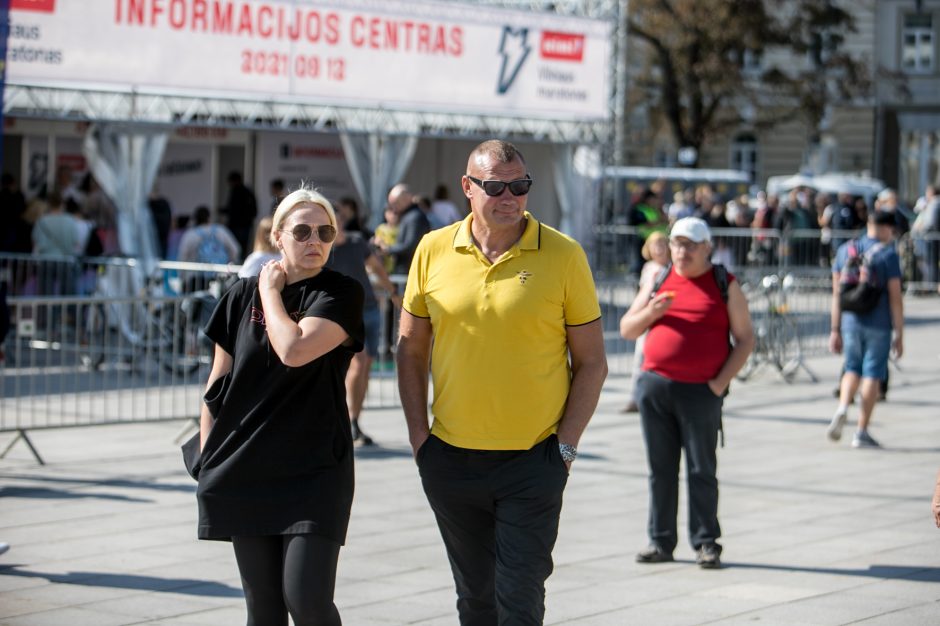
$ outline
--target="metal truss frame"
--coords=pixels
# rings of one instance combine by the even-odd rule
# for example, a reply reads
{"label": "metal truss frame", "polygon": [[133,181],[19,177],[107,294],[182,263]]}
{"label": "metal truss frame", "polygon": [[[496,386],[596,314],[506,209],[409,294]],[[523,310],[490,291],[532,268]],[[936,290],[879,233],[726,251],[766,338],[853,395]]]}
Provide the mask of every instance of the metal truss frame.
{"label": "metal truss frame", "polygon": [[[617,94],[611,92],[609,120],[561,120],[424,111],[408,111],[363,107],[339,106],[301,101],[262,101],[240,98],[137,91],[122,91],[95,85],[85,87],[38,85],[7,83],[3,94],[3,114],[14,117],[97,122],[116,122],[174,127],[188,126],[308,132],[353,132],[462,138],[491,136],[525,138],[550,143],[607,145],[611,142],[611,121],[619,118]],[[622,41],[619,16],[624,0],[477,0],[466,4],[495,6],[611,20],[614,24],[612,54],[618,55]],[[611,64],[611,73],[619,72],[616,55]],[[618,81],[612,80],[613,92],[618,92]]]}
{"label": "metal truss frame", "polygon": [[4,115],[25,118],[104,122],[116,122],[175,127],[181,126],[222,127],[242,129],[311,132],[378,132],[391,135],[473,137],[477,136],[530,137],[536,140],[557,143],[603,143],[609,139],[609,122],[605,120],[591,121],[557,120],[432,112],[419,112],[372,108],[343,107],[301,102],[272,102],[152,93],[110,91],[99,89],[53,88],[45,86],[7,84],[4,95]]}

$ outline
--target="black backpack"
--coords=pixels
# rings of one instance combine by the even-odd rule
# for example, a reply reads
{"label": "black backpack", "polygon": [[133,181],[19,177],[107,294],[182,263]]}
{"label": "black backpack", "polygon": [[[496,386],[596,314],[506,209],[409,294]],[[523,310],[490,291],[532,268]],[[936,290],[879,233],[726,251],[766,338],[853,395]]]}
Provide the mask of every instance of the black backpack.
{"label": "black backpack", "polygon": [[872,261],[875,255],[884,248],[885,244],[879,242],[863,254],[859,254],[858,249],[859,239],[852,239],[847,244],[847,260],[840,274],[839,297],[841,310],[863,315],[873,310],[877,305],[884,290],[884,285],[877,273]]}

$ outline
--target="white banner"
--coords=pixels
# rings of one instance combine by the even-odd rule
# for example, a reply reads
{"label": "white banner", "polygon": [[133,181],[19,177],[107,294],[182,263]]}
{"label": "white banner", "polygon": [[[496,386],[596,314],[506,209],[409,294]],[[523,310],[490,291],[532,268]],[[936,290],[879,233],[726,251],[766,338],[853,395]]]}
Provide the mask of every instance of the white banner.
{"label": "white banner", "polygon": [[605,21],[443,2],[388,0],[292,0],[11,0],[7,82],[87,88],[101,87],[211,96],[243,97],[282,102],[294,101],[407,110],[588,120],[608,118],[610,24]]}
{"label": "white banner", "polygon": [[259,204],[259,214],[272,207],[272,199],[269,192],[271,180],[282,179],[288,191],[295,190],[302,181],[317,189],[335,204],[341,197],[348,196],[357,197],[338,136],[329,134],[295,133],[266,133],[259,133],[256,148],[257,165],[256,172],[256,193]]}

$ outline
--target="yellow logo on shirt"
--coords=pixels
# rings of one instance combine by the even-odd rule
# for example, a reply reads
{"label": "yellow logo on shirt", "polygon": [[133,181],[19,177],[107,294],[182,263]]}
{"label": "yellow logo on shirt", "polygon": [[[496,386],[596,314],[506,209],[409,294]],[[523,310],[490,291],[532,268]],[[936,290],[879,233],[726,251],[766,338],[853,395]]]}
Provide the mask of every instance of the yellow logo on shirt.
{"label": "yellow logo on shirt", "polygon": [[530,278],[533,274],[525,270],[523,270],[516,273],[519,278],[520,284],[525,284],[528,278]]}

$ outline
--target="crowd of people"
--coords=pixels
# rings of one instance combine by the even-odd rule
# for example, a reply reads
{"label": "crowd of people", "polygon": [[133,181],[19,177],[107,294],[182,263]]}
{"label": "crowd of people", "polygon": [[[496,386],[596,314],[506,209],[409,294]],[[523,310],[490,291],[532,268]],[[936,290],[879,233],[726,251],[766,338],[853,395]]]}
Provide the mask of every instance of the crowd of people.
{"label": "crowd of people", "polygon": [[[928,184],[923,195],[910,206],[901,202],[893,189],[884,189],[869,201],[847,188],[836,194],[817,192],[809,187],[796,187],[779,196],[762,192],[725,199],[707,184],[675,192],[671,200],[665,197],[665,185],[660,181],[637,193],[625,213],[625,224],[635,227],[636,233],[630,240],[629,271],[639,276],[644,260],[641,254],[643,244],[652,232],[666,232],[673,223],[685,217],[699,217],[712,229],[720,229],[714,240],[713,259],[730,268],[773,265],[784,261],[790,265],[830,267],[837,249],[854,233],[864,230],[869,215],[878,209],[895,215],[895,234],[898,239],[910,232],[900,250],[906,280],[937,284],[940,257],[940,199],[936,186]],[[786,236],[772,237],[765,229],[775,229]],[[742,229],[739,236],[733,229]]]}
{"label": "crowd of people", "polygon": [[[68,267],[77,258],[123,255],[117,229],[118,211],[91,173],[76,174],[69,166],[61,166],[57,172],[55,182],[49,190],[43,188],[35,198],[27,200],[14,175],[3,173],[0,189],[0,253],[8,252],[58,258],[48,262],[32,287],[16,284],[14,291],[21,292],[24,287],[42,295],[80,294],[82,287]],[[228,191],[225,203],[214,212],[206,205],[197,206],[189,213],[175,212],[169,201],[155,189],[149,194],[147,202],[153,224],[155,250],[158,257],[165,260],[215,264],[244,264],[241,275],[257,274],[263,261],[278,256],[268,240],[271,216],[289,190],[281,178],[270,182],[271,201],[260,210],[254,190],[246,184],[240,172],[234,171],[227,175]],[[337,210],[345,230],[363,236],[387,273],[405,274],[418,240],[424,233],[460,220],[467,213],[448,198],[447,186],[439,185],[432,196],[413,193],[407,185],[398,185],[390,192],[382,223],[372,232],[355,199],[348,197],[338,199]]]}
{"label": "crowd of people", "polygon": [[[390,189],[384,223],[371,233],[354,199],[343,198],[336,205],[315,190],[272,185],[272,214],[259,216],[254,195],[238,175],[231,176],[226,225],[213,223],[207,206],[195,210],[195,224],[174,240],[166,227],[166,251],[212,263],[242,262],[254,229],[254,246],[242,265],[241,279],[223,294],[204,330],[215,346],[194,450],[186,465],[197,480],[198,538],[231,541],[252,624],[341,624],[334,598],[337,564],[350,519],[354,485],[354,444],[372,444],[359,422],[372,359],[376,356],[381,322],[372,284],[388,292],[402,314],[396,359],[404,419],[417,469],[451,566],[461,624],[542,623],[564,493],[582,434],[594,413],[608,371],[600,307],[587,256],[577,241],[538,220],[527,204],[533,180],[522,152],[508,142],[490,139],[473,148],[460,183],[471,210],[468,218],[439,191],[431,202],[401,183]],[[724,395],[755,344],[746,298],[729,264],[720,264],[723,243],[712,231],[739,226],[813,229],[808,202],[817,208],[816,229],[830,229],[833,286],[830,349],[846,354],[839,405],[825,433],[838,442],[854,395],[862,390],[854,447],[879,447],[867,430],[889,353],[903,353],[903,310],[900,300],[900,263],[892,241],[906,222],[894,196],[885,192],[871,209],[845,196],[834,203],[797,189],[781,205],[772,197],[720,203],[706,186],[664,207],[653,188],[642,193],[628,216],[642,240],[638,257],[646,261],[637,297],[620,321],[620,333],[629,340],[643,337],[634,400],[641,421],[649,469],[649,545],[634,558],[645,565],[671,562],[678,542],[679,460],[688,463],[690,542],[702,569],[721,568],[717,459]],[[104,215],[52,190],[46,212],[32,225],[32,245],[45,254],[79,253],[66,239],[80,232],[66,216],[79,214],[101,232],[103,252],[109,244]],[[865,270],[883,277],[881,288],[862,304],[845,286],[865,282]],[[938,210],[933,188],[912,223],[931,226]],[[155,223],[168,224],[166,202],[156,202]],[[401,298],[388,273],[408,276]],[[865,234],[843,242],[838,236],[862,226]]]}

